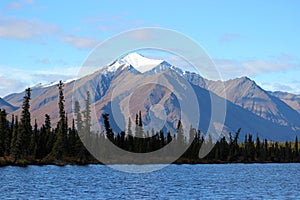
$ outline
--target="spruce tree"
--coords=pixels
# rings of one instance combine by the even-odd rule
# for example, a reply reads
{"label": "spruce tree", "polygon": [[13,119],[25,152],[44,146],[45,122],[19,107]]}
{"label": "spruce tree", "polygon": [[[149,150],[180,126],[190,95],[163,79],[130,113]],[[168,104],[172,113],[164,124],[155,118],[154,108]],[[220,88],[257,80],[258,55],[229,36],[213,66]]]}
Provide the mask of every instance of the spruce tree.
{"label": "spruce tree", "polygon": [[[80,105],[78,101],[75,101],[74,109],[75,117],[76,117],[75,122],[77,129],[76,131],[75,126],[73,129],[72,127],[72,132],[75,131],[74,133],[75,133],[74,152],[72,152],[78,154],[79,157],[81,161],[86,161],[89,154],[89,153],[83,144],[84,141],[85,144],[87,139],[85,136],[86,136],[85,132],[84,123],[82,119],[82,117]],[[83,114],[87,112],[85,111],[84,111]],[[83,140],[83,142],[81,141]]]}
{"label": "spruce tree", "polygon": [[6,119],[4,120],[8,122],[6,123],[7,127],[7,136],[5,142],[5,146],[6,152],[5,150],[5,155],[8,156],[11,154],[11,144],[13,131],[14,123],[15,123],[14,120],[14,116],[12,113],[12,118],[10,126],[9,125],[8,119],[7,121]]}
{"label": "spruce tree", "polygon": [[114,134],[111,128],[109,120],[109,114],[105,113],[103,114],[102,115],[104,121],[104,125],[106,133],[107,138],[111,141],[113,142],[114,140]]}
{"label": "spruce tree", "polygon": [[57,159],[61,159],[64,155],[66,151],[67,134],[66,119],[64,104],[65,101],[63,91],[63,84],[61,80],[58,85],[59,95],[59,103],[58,101],[59,109],[59,120],[57,125],[56,140],[53,147],[52,152],[55,158]]}
{"label": "spruce tree", "polygon": [[77,130],[80,134],[82,132],[83,124],[82,117],[80,109],[80,105],[78,101],[75,101],[74,110],[75,115],[76,119],[75,119]]}
{"label": "spruce tree", "polygon": [[85,103],[85,109],[83,113],[84,117],[84,126],[85,134],[88,134],[88,137],[91,133],[91,116],[90,101],[90,93],[91,92],[87,91],[87,96],[85,101],[86,105]]}
{"label": "spruce tree", "polygon": [[299,154],[299,149],[298,144],[299,146],[298,142],[298,138],[296,135],[295,144],[295,150],[296,158],[298,158]]}
{"label": "spruce tree", "polygon": [[2,113],[2,123],[3,121],[1,128],[4,133],[4,155],[7,156],[10,154],[10,148],[11,136],[10,132],[11,134],[9,127],[9,123],[7,119],[7,114],[5,110],[3,110]]}
{"label": "spruce tree", "polygon": [[87,96],[85,102],[85,110],[83,112],[84,119],[83,124],[83,130],[84,130],[82,134],[84,134],[81,136],[84,136],[84,143],[89,147],[91,147],[92,142],[91,127],[91,117],[90,100],[90,94],[88,90],[86,94]]}
{"label": "spruce tree", "polygon": [[31,136],[30,144],[29,148],[30,154],[31,155],[34,157],[36,157],[37,149],[38,135],[39,133],[37,132],[39,132],[36,119],[35,120],[35,121],[33,133]]}
{"label": "spruce tree", "polygon": [[6,113],[4,109],[3,112],[0,108],[0,157],[4,156],[6,150],[5,146],[7,134],[6,126],[7,122],[6,117]]}
{"label": "spruce tree", "polygon": [[75,121],[73,118],[72,123],[72,128],[70,128],[69,132],[69,136],[68,140],[69,142],[68,141],[69,147],[69,156],[76,156],[76,138],[77,140],[76,135]]}
{"label": "spruce tree", "polygon": [[256,158],[257,160],[261,160],[261,143],[259,138],[257,135],[256,142],[256,148],[255,146]]}
{"label": "spruce tree", "polygon": [[182,120],[179,120],[177,126],[177,136],[176,141],[177,139],[177,144],[181,147],[183,147],[185,143],[185,140],[183,128],[181,121]]}
{"label": "spruce tree", "polygon": [[18,136],[19,126],[18,116],[15,116],[14,125],[12,129],[13,129],[12,134],[12,138],[10,147],[11,151],[11,156],[16,160],[18,156],[17,152],[20,152],[20,147],[16,144]]}
{"label": "spruce tree", "polygon": [[141,138],[142,137],[141,134],[139,122],[139,116],[140,115],[136,114],[135,125],[135,137],[137,138]]}
{"label": "spruce tree", "polygon": [[25,94],[22,107],[22,112],[21,117],[18,134],[16,144],[18,152],[17,150],[16,152],[17,154],[15,158],[18,159],[23,159],[27,157],[29,153],[30,139],[32,134],[31,117],[30,110],[31,90],[32,89],[28,88],[25,90]]}
{"label": "spruce tree", "polygon": [[131,119],[129,116],[128,122],[127,133],[127,137],[128,135],[132,136],[132,129],[131,131],[132,124]]}
{"label": "spruce tree", "polygon": [[43,155],[46,155],[50,153],[51,153],[52,150],[54,145],[55,139],[55,137],[52,130],[50,129],[52,128],[51,125],[51,119],[49,115],[47,114],[45,114],[45,119],[44,126],[43,126],[45,130],[45,144],[46,148],[45,149],[45,154]]}

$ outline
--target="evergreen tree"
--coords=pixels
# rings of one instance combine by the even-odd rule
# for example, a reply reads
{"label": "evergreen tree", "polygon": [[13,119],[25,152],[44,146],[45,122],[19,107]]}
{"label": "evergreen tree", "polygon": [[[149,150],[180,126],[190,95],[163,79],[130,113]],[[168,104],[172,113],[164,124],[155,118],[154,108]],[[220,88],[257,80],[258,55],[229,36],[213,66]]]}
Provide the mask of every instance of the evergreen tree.
{"label": "evergreen tree", "polygon": [[299,149],[298,144],[299,146],[298,142],[298,138],[296,135],[295,144],[295,155],[298,160],[299,154]]}
{"label": "evergreen tree", "polygon": [[76,131],[75,125],[75,121],[73,118],[72,123],[72,128],[70,128],[69,133],[69,140],[68,138],[69,143],[68,141],[69,147],[69,156],[76,156],[76,139],[77,141],[76,134],[77,134]]}
{"label": "evergreen tree", "polygon": [[6,118],[7,115],[5,111],[0,109],[0,157],[6,155],[8,155],[9,150],[9,146],[8,144],[10,137],[9,135],[9,131],[8,122]]}
{"label": "evergreen tree", "polygon": [[131,131],[132,124],[131,119],[129,116],[128,123],[127,132],[127,136],[130,135],[132,136],[132,129]]}
{"label": "evergreen tree", "polygon": [[23,159],[27,157],[29,153],[30,139],[32,134],[31,117],[30,110],[31,90],[32,89],[28,88],[25,90],[25,94],[22,107],[21,122],[20,120],[19,130],[17,135],[16,148],[17,149],[15,157],[16,160],[21,159]]}
{"label": "evergreen tree", "polygon": [[12,150],[11,149],[11,144],[13,131],[14,123],[15,123],[14,120],[14,115],[12,115],[10,127],[9,124],[8,120],[6,120],[6,116],[5,114],[6,128],[4,129],[7,129],[7,134],[5,142],[5,155],[8,156],[10,155]]}
{"label": "evergreen tree", "polygon": [[[77,131],[75,130],[74,132],[75,126],[72,131],[73,132],[75,133],[74,153],[78,154],[79,157],[82,162],[86,161],[89,155],[89,153],[85,147],[83,143],[83,142],[87,145],[89,145],[87,141],[88,141],[89,138],[87,137],[85,126],[88,125],[90,120],[89,121],[90,116],[89,107],[89,94],[86,96],[88,96],[86,102],[86,109],[83,113],[85,116],[86,114],[88,119],[84,122],[83,122],[82,118],[80,105],[78,101],[75,101],[75,106],[74,112],[76,117],[75,122],[76,120]],[[89,129],[89,126],[86,128]]]}
{"label": "evergreen tree", "polygon": [[143,128],[141,113],[141,111],[139,111],[139,114],[136,114],[136,120],[135,135],[136,139],[138,138],[142,138],[144,137]]}
{"label": "evergreen tree", "polygon": [[38,133],[38,128],[36,118],[35,121],[33,133],[31,136],[30,145],[29,147],[30,155],[32,155],[35,159],[37,151]]}
{"label": "evergreen tree", "polygon": [[102,115],[102,116],[104,120],[104,125],[106,133],[107,138],[111,141],[113,142],[114,140],[114,134],[111,128],[109,120],[109,114],[105,113],[103,114]]}
{"label": "evergreen tree", "polygon": [[144,138],[144,131],[143,127],[142,118],[141,111],[139,111],[139,124],[138,122],[139,129],[139,133],[140,131],[139,136],[142,138]]}
{"label": "evergreen tree", "polygon": [[170,132],[168,130],[167,137],[167,144],[168,144],[172,141],[172,137]]}
{"label": "evergreen tree", "polygon": [[255,150],[256,154],[256,158],[259,160],[261,160],[261,143],[259,138],[257,135],[256,142],[256,146]]}
{"label": "evergreen tree", "polygon": [[86,103],[84,113],[83,111],[84,119],[84,129],[85,135],[86,133],[88,137],[89,137],[91,133],[91,117],[90,102],[90,94],[88,90],[87,93],[87,97],[85,103]]}
{"label": "evergreen tree", "polygon": [[59,121],[57,125],[56,139],[52,152],[55,158],[57,159],[61,159],[64,155],[66,152],[67,133],[66,130],[67,130],[66,123],[66,118],[64,105],[65,99],[64,101],[63,86],[64,86],[61,80],[58,85],[59,95],[59,103],[58,101],[59,109]]}
{"label": "evergreen tree", "polygon": [[179,147],[183,147],[185,143],[185,140],[183,128],[181,121],[182,120],[179,120],[177,126],[177,136],[176,141],[178,146],[179,144]]}
{"label": "evergreen tree", "polygon": [[12,157],[16,160],[17,156],[17,152],[20,152],[20,149],[17,148],[19,148],[16,144],[18,136],[19,125],[18,116],[15,116],[14,125],[12,128],[13,130],[12,135],[11,146],[10,144],[11,153]]}
{"label": "evergreen tree", "polygon": [[45,145],[46,147],[44,156],[45,155],[50,154],[52,150],[55,142],[55,138],[56,139],[54,134],[52,130],[51,123],[51,119],[49,115],[47,114],[45,114],[45,120],[44,124],[45,134]]}
{"label": "evergreen tree", "polygon": [[78,101],[75,101],[75,105],[74,108],[75,106],[74,112],[76,117],[76,121],[75,119],[76,122],[77,130],[80,134],[82,131],[83,125],[82,116],[80,110],[80,105]]}

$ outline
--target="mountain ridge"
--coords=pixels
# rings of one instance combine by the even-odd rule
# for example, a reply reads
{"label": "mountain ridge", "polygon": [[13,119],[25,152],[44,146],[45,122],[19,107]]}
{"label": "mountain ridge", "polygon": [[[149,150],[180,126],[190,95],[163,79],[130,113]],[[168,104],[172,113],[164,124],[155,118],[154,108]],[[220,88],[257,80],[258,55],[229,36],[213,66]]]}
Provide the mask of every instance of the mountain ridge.
{"label": "mountain ridge", "polygon": [[[279,98],[270,94],[259,86],[252,80],[247,77],[243,77],[226,81],[224,82],[207,80],[198,74],[180,69],[163,60],[155,60],[150,62],[147,57],[146,70],[139,71],[133,65],[140,63],[145,57],[134,54],[131,58],[131,63],[122,58],[118,59],[99,70],[93,73],[75,80],[65,83],[66,112],[70,115],[72,113],[73,95],[75,94],[82,103],[85,99],[86,91],[91,91],[91,102],[96,109],[99,117],[104,112],[110,112],[109,107],[114,100],[110,98],[113,93],[113,89],[120,86],[120,82],[125,86],[132,84],[130,81],[138,80],[141,77],[151,79],[151,77],[157,77],[162,74],[166,74],[169,78],[162,76],[160,77],[171,87],[171,82],[176,83],[175,79],[182,79],[181,84],[185,84],[189,83],[198,94],[199,108],[205,122],[209,119],[209,102],[210,95],[217,95],[219,100],[227,101],[227,116],[225,122],[227,132],[232,132],[240,128],[244,129],[243,134],[251,133],[264,135],[267,139],[272,139],[272,133],[265,133],[268,131],[273,133],[273,137],[277,139],[292,138],[300,132],[300,125],[297,121],[300,115],[293,109]],[[50,114],[54,124],[57,122],[58,114],[56,110],[58,94],[56,86],[52,85],[32,88],[32,119],[37,118],[39,124],[43,123],[45,113]],[[142,95],[155,98],[164,105],[168,105],[168,119],[173,119],[178,113],[179,108],[175,101],[171,101],[171,93],[160,93],[163,91],[150,87],[147,90],[143,91]],[[4,100],[15,106],[19,107],[22,105],[23,93],[7,95]],[[143,121],[147,122],[147,108],[152,106],[148,103],[139,108],[143,113]],[[118,103],[125,106],[124,99],[128,98],[126,93],[121,92],[122,98]],[[20,114],[21,110],[20,108],[10,113],[15,114]],[[222,89],[222,84],[224,84],[226,91],[226,95]],[[136,107],[133,112],[137,113],[139,111]],[[281,130],[285,133],[278,133],[277,130]],[[75,93],[72,92],[76,83]],[[173,126],[175,122],[170,121]],[[188,82],[184,83],[183,78]],[[201,126],[205,130],[205,125]],[[123,81],[127,79],[128,83]],[[157,96],[161,96],[159,100]],[[237,113],[241,116],[240,118]]]}

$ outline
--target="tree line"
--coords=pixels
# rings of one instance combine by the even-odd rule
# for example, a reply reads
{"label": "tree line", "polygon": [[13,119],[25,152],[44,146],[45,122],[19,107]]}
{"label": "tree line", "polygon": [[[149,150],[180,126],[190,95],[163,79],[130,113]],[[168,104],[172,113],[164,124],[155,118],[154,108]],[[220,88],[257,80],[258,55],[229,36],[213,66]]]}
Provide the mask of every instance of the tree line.
{"label": "tree line", "polygon": [[[298,136],[293,143],[288,141],[284,143],[262,140],[257,135],[254,139],[251,134],[245,136],[244,142],[239,142],[241,128],[234,134],[229,134],[228,138],[224,136],[215,143],[210,135],[206,136],[191,126],[187,138],[184,133],[180,119],[178,122],[176,133],[165,132],[161,130],[144,131],[141,112],[136,115],[134,124],[129,117],[128,122],[127,129],[119,133],[115,133],[110,126],[109,114],[104,113],[102,116],[104,126],[104,130],[100,132],[91,130],[91,124],[90,93],[87,91],[84,109],[82,110],[78,101],[74,102],[74,112],[75,116],[70,125],[68,123],[68,117],[65,110],[64,86],[61,80],[58,85],[58,106],[59,120],[55,127],[52,127],[50,115],[45,114],[45,121],[39,128],[36,121],[32,127],[31,122],[30,104],[31,96],[31,88],[26,88],[22,106],[22,112],[20,117],[12,115],[11,120],[7,120],[7,113],[0,109],[0,164],[11,164],[24,162],[30,164],[38,161],[45,164],[49,164],[54,160],[61,160],[73,163],[97,163],[98,161],[90,154],[84,145],[93,146],[103,145],[103,141],[109,140],[115,145],[124,150],[137,153],[153,152],[164,147],[170,143],[174,142],[182,147],[187,149],[175,163],[199,163],[208,162],[212,163],[235,162],[300,162],[300,157]],[[205,158],[199,159],[198,155],[199,151],[203,145],[215,145]],[[85,140],[85,138],[92,138],[92,140]]]}

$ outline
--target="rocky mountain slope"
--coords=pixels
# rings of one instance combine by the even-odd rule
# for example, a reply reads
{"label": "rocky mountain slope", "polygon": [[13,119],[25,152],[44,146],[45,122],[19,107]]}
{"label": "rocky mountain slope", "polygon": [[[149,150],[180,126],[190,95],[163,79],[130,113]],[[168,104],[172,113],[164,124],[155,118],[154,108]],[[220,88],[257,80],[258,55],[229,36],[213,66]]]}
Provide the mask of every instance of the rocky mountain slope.
{"label": "rocky mountain slope", "polygon": [[[223,82],[206,80],[198,74],[182,70],[165,61],[146,58],[136,53],[132,53],[111,63],[99,70],[85,77],[65,83],[64,91],[66,110],[71,120],[72,116],[72,106],[77,99],[83,109],[87,90],[91,93],[92,113],[95,117],[93,123],[101,123],[101,113],[111,113],[111,124],[116,131],[125,130],[129,116],[134,122],[136,112],[142,111],[144,126],[147,130],[152,126],[159,128],[174,129],[179,119],[186,121],[186,127],[191,123],[205,133],[208,129],[212,111],[211,102],[212,98],[217,102],[225,102],[227,106],[223,135],[242,127],[242,135],[251,133],[269,139],[283,141],[287,139],[294,140],[296,134],[300,134],[300,114],[285,102],[261,88],[253,81],[244,77]],[[41,85],[32,88],[32,97],[31,106],[32,118],[37,120],[39,124],[43,123],[45,113],[49,114],[54,125],[58,119],[58,92],[56,84],[45,86]],[[19,109],[9,112],[20,115],[24,93],[18,93],[7,96],[3,99]],[[185,112],[187,116],[180,116],[181,108]],[[183,105],[179,102],[191,102],[187,106]],[[157,108],[162,114],[156,115]],[[226,94],[222,89],[222,83],[226,90]],[[124,113],[118,116],[114,113]],[[215,124],[223,122],[217,120]],[[199,119],[198,114],[200,114],[200,121],[196,121]],[[162,124],[163,119],[166,123]]]}

